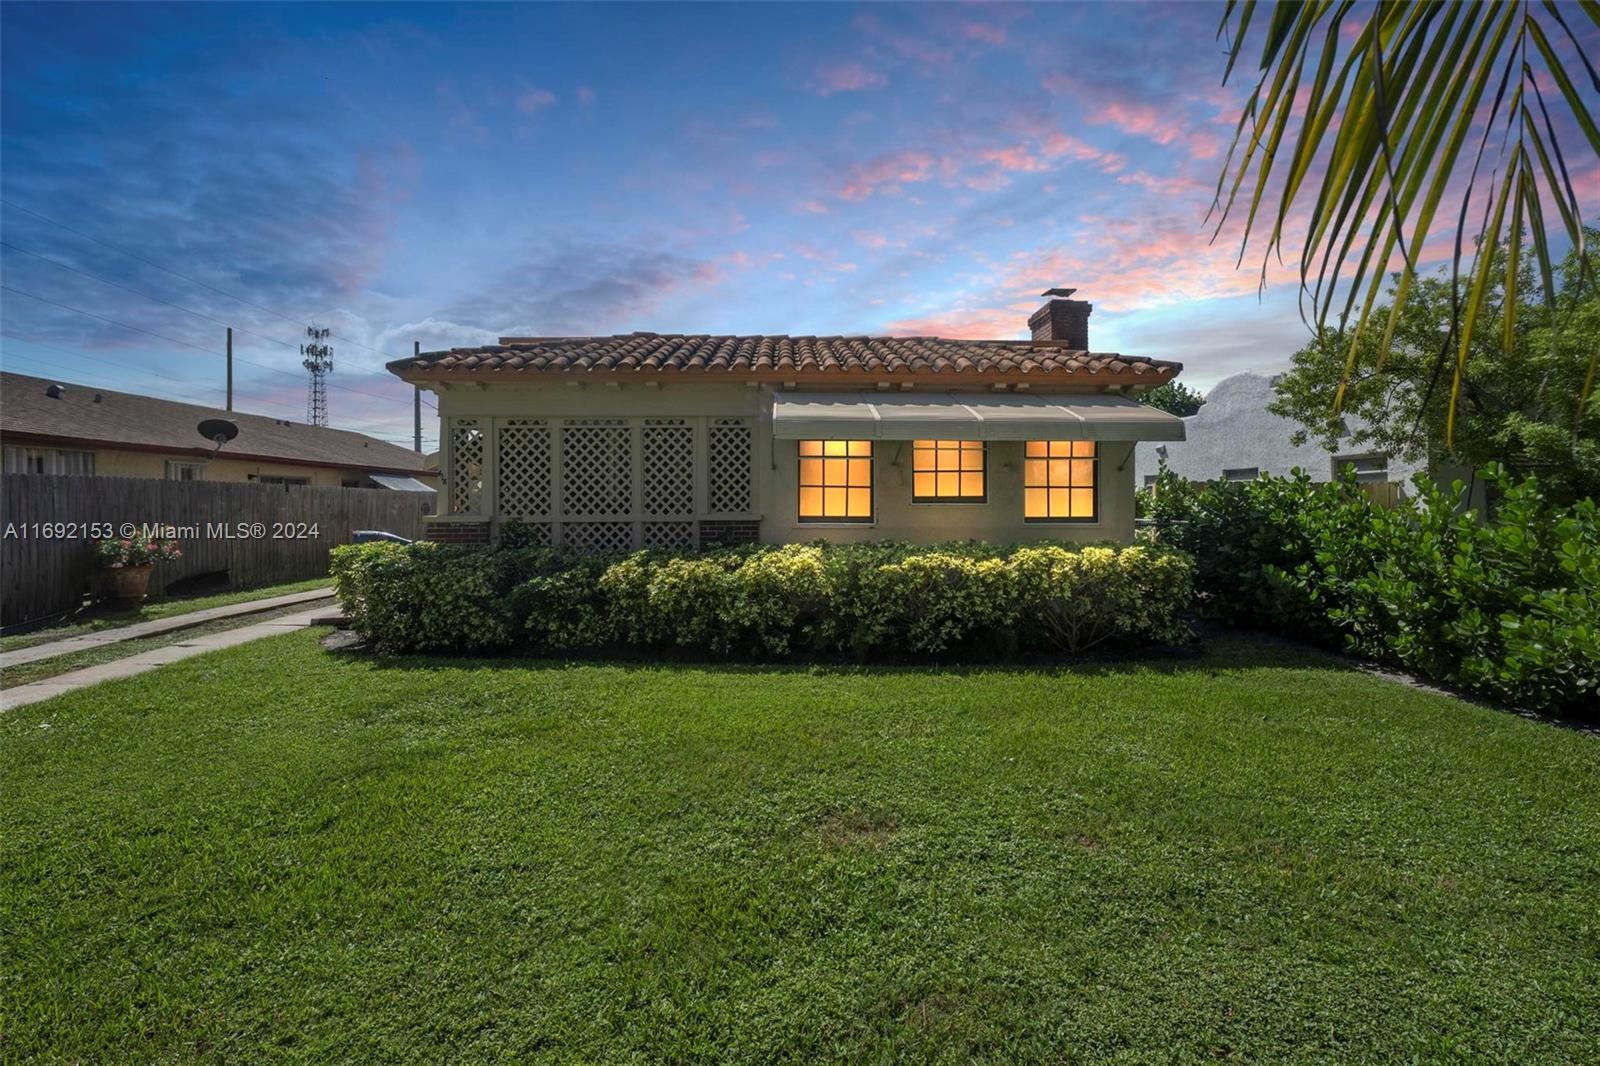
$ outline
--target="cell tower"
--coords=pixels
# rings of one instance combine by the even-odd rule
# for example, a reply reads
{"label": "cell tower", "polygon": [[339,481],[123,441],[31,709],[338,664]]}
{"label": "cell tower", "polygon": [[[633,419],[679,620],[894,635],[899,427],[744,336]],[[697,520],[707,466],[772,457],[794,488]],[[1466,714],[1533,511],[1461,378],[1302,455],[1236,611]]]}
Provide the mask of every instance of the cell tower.
{"label": "cell tower", "polygon": [[303,365],[310,373],[307,415],[309,424],[316,426],[328,426],[328,415],[326,389],[326,376],[333,368],[332,347],[326,342],[331,330],[310,325],[306,332],[311,341],[299,347],[303,357]]}

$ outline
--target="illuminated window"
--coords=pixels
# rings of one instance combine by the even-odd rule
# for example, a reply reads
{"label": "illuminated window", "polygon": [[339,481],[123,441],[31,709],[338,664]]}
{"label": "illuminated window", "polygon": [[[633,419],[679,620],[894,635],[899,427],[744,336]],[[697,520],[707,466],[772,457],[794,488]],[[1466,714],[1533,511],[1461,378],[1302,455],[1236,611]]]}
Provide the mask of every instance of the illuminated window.
{"label": "illuminated window", "polygon": [[1092,522],[1097,520],[1097,461],[1096,443],[1089,441],[1053,441],[1030,441],[1026,442],[1024,480],[1025,519],[1031,521],[1075,521]]}
{"label": "illuminated window", "polygon": [[913,444],[913,500],[919,502],[986,502],[985,447],[983,441],[943,440],[915,440]]}
{"label": "illuminated window", "polygon": [[863,440],[800,440],[799,445],[799,516],[801,521],[848,522],[871,522],[873,517],[872,464],[872,442]]}

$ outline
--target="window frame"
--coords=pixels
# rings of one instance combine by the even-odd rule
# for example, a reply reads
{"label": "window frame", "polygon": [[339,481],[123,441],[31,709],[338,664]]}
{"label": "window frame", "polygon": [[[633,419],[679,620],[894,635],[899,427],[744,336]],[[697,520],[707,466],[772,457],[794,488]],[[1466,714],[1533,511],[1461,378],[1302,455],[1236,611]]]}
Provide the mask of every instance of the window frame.
{"label": "window frame", "polygon": [[[916,494],[916,479],[919,472],[916,466],[916,457],[919,441],[914,438],[911,442],[912,450],[911,481],[913,505],[985,505],[989,503],[988,491],[989,483],[989,441],[977,440],[982,460],[980,471],[983,481],[983,494],[979,496],[958,495],[954,496],[924,496]],[[957,455],[965,450],[966,440],[957,440]],[[938,441],[953,438],[923,438],[937,445]],[[934,474],[936,483],[939,469],[936,465],[930,473]],[[928,449],[934,451],[936,464],[939,447]],[[970,471],[952,471],[959,475]]]}
{"label": "window frame", "polygon": [[[1024,524],[1051,524],[1096,525],[1101,524],[1101,487],[1100,483],[1101,461],[1099,450],[1099,441],[1084,441],[1068,440],[1070,444],[1088,443],[1094,448],[1089,459],[1092,464],[1092,514],[1087,517],[1049,515],[1034,517],[1027,516],[1027,493],[1030,488],[1043,489],[1048,493],[1054,487],[1047,482],[1042,486],[1029,486],[1027,474],[1027,463],[1031,457],[1027,453],[1027,446],[1036,441],[1028,440],[1023,442],[1023,456],[1022,479]],[[1070,484],[1063,487],[1070,492],[1078,486]],[[1047,446],[1052,441],[1060,438],[1041,439]],[[1082,457],[1068,455],[1067,460],[1081,460]],[[1042,457],[1048,462],[1052,457],[1048,456]]]}
{"label": "window frame", "polygon": [[[164,480],[171,481],[203,481],[206,468],[208,464],[204,461],[192,461],[165,459]],[[175,476],[175,473],[187,469],[192,469],[196,472],[194,477],[187,477]]]}
{"label": "window frame", "polygon": [[[877,523],[876,475],[877,451],[874,440],[859,438],[809,438],[796,441],[796,493],[795,498],[797,523],[808,525],[828,525],[869,526]],[[826,481],[825,466],[822,483],[808,484],[804,479],[804,462],[808,459],[825,460],[829,458],[852,460],[864,457],[850,455],[848,446],[851,441],[859,441],[867,446],[868,478],[867,488],[869,513],[864,517],[829,515],[806,516],[803,512],[800,494],[807,488],[819,488],[825,492],[828,487],[842,488],[847,492],[856,487],[847,480],[844,486],[829,486]],[[846,454],[842,456],[826,456],[826,447],[829,442],[840,442],[846,444]],[[823,453],[818,455],[805,455],[803,446],[813,442],[822,445]]]}

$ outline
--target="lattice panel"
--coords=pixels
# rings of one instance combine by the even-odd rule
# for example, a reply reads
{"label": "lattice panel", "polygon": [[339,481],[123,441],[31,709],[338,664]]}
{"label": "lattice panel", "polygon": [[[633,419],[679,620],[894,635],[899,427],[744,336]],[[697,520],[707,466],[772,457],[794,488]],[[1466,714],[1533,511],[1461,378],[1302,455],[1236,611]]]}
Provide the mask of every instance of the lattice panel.
{"label": "lattice panel", "polygon": [[505,523],[500,527],[500,542],[502,546],[518,548],[527,547],[549,546],[553,543],[552,526],[550,522],[526,522],[514,521]]}
{"label": "lattice panel", "polygon": [[451,422],[451,439],[449,482],[450,512],[457,514],[481,514],[483,501],[483,471],[486,444],[483,428],[478,419],[456,419]]}
{"label": "lattice panel", "polygon": [[742,513],[752,509],[752,453],[753,431],[748,421],[741,419],[714,419],[709,428],[708,443],[709,491],[709,510],[713,513]]}
{"label": "lattice panel", "polygon": [[696,545],[695,529],[693,521],[680,521],[676,522],[643,522],[643,546],[649,548],[658,548],[678,550],[693,550]]}
{"label": "lattice panel", "polygon": [[546,421],[530,419],[509,419],[498,427],[497,446],[497,483],[498,513],[500,517],[514,519],[546,517],[551,513],[551,431]]}
{"label": "lattice panel", "polygon": [[694,513],[694,485],[695,465],[693,428],[682,419],[662,420],[646,420],[642,433],[643,459],[643,511],[646,516],[686,515]]}
{"label": "lattice panel", "polygon": [[590,422],[565,424],[562,436],[562,510],[565,515],[603,516],[624,516],[631,513],[633,460],[632,431],[624,420],[605,420]]}
{"label": "lattice panel", "polygon": [[633,526],[631,522],[570,522],[563,525],[562,539],[565,546],[597,552],[624,552],[633,549]]}

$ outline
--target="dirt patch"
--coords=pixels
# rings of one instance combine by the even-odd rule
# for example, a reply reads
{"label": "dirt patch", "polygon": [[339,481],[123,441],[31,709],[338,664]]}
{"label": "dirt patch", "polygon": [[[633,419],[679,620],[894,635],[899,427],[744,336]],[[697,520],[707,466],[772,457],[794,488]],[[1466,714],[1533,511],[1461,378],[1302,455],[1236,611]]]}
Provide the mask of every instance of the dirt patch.
{"label": "dirt patch", "polygon": [[893,813],[881,811],[842,811],[832,813],[821,819],[818,825],[818,832],[825,844],[832,848],[843,848],[879,850],[891,843],[899,829],[898,818]]}

